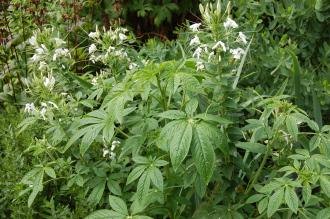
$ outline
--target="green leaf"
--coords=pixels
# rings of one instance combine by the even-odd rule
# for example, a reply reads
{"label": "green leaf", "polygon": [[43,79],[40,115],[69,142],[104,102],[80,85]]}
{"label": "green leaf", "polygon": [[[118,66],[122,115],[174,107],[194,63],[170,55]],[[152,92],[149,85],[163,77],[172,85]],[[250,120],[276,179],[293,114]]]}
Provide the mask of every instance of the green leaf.
{"label": "green leaf", "polygon": [[212,137],[209,130],[211,126],[204,122],[202,122],[198,124],[194,130],[193,140],[192,143],[193,145],[192,150],[193,160],[198,172],[206,184],[208,183],[213,173],[215,161],[215,155],[214,148],[212,140]]}
{"label": "green leaf", "polygon": [[288,52],[290,53],[293,63],[293,67],[291,71],[292,71],[293,75],[294,90],[296,101],[296,105],[301,106],[303,102],[301,92],[301,87],[302,87],[300,83],[301,81],[301,74],[300,65],[297,56],[291,51]]}
{"label": "green leaf", "polygon": [[126,217],[126,215],[123,215],[114,211],[105,209],[100,209],[102,210],[98,210],[92,213],[86,217],[84,218],[87,219],[119,219],[125,219]]}
{"label": "green leaf", "polygon": [[323,192],[330,198],[330,181],[328,176],[322,175],[320,177],[320,185]]}
{"label": "green leaf", "polygon": [[138,182],[137,187],[137,193],[136,191],[137,198],[138,200],[142,200],[148,193],[150,185],[150,177],[148,171],[147,171],[143,173]]}
{"label": "green leaf", "polygon": [[171,136],[167,136],[167,138],[170,138],[169,142],[171,162],[175,171],[179,168],[180,165],[188,154],[192,138],[192,128],[191,124],[186,121],[182,121],[173,127],[176,134]]}
{"label": "green leaf", "polygon": [[266,209],[268,204],[268,197],[265,197],[265,198],[261,200],[258,204],[257,209],[258,207],[258,211],[261,215]]}
{"label": "green leaf", "polygon": [[246,203],[250,204],[253,203],[260,201],[261,199],[265,197],[265,195],[263,194],[257,194],[250,196],[246,201]]}
{"label": "green leaf", "polygon": [[121,188],[118,182],[114,180],[112,180],[109,176],[107,183],[108,188],[110,191],[112,193],[116,195],[119,195],[120,197],[121,193]]}
{"label": "green leaf", "polygon": [[203,114],[199,114],[194,117],[195,118],[201,119],[208,122],[214,122],[218,123],[222,125],[226,125],[234,123],[233,122],[229,120],[219,116],[215,115],[202,113]]}
{"label": "green leaf", "polygon": [[194,99],[191,99],[188,103],[185,108],[186,113],[191,116],[194,114],[198,106],[198,100],[196,98],[192,98]]}
{"label": "green leaf", "polygon": [[158,113],[158,117],[169,119],[173,119],[171,120],[178,119],[182,119],[186,118],[186,114],[184,112],[177,110],[170,110],[163,112],[159,114]]}
{"label": "green leaf", "polygon": [[330,219],[330,208],[326,208],[321,210],[317,213],[316,219]]}
{"label": "green leaf", "polygon": [[47,175],[54,179],[56,178],[56,175],[54,169],[50,167],[44,167],[44,171],[45,171]]}
{"label": "green leaf", "polygon": [[105,179],[101,179],[99,183],[92,189],[92,191],[87,199],[87,200],[90,204],[94,206],[99,203],[103,195],[105,187],[106,181]]}
{"label": "green leaf", "polygon": [[82,139],[80,147],[80,152],[82,156],[85,154],[89,147],[95,139],[102,129],[104,127],[100,124],[96,124],[94,125],[88,126],[89,129],[88,132],[86,132]]}
{"label": "green leaf", "polygon": [[292,187],[287,187],[285,191],[285,201],[289,208],[296,214],[298,210],[299,201],[296,193]]}
{"label": "green leaf", "polygon": [[32,207],[31,206],[34,201],[36,197],[39,192],[39,190],[35,189],[34,188],[29,196],[28,201],[28,207]]}
{"label": "green leaf", "polygon": [[302,193],[303,199],[305,203],[308,203],[311,197],[311,193],[312,193],[311,187],[309,183],[305,183],[302,188]]}
{"label": "green leaf", "polygon": [[296,120],[293,116],[287,116],[286,119],[286,126],[289,134],[293,137],[294,141],[297,141],[298,139],[298,128]]}
{"label": "green leaf", "polygon": [[32,207],[31,206],[35,199],[38,193],[43,190],[43,181],[44,171],[45,170],[41,169],[40,170],[35,176],[33,183],[33,188],[32,192],[29,197],[28,200],[28,207]]}
{"label": "green leaf", "polygon": [[270,197],[267,210],[267,216],[270,217],[278,210],[283,201],[284,192],[284,188],[280,188],[279,190],[275,191],[275,193]]}
{"label": "green leaf", "polygon": [[163,191],[163,177],[161,171],[157,168],[153,166],[154,167],[149,167],[148,172],[149,170],[149,174],[151,181],[155,186],[156,187],[161,191]]}
{"label": "green leaf", "polygon": [[237,145],[236,146],[243,149],[250,151],[254,153],[260,153],[264,154],[266,151],[266,146],[262,144],[258,143],[246,142],[239,142],[235,144]]}
{"label": "green leaf", "polygon": [[144,171],[145,171],[146,167],[147,166],[142,165],[140,166],[138,166],[132,170],[130,174],[128,175],[126,185],[127,185],[139,178]]}
{"label": "green leaf", "polygon": [[248,52],[253,39],[253,37],[252,37],[246,49],[245,50],[239,66],[237,70],[237,71],[234,82],[232,88],[235,89],[236,89],[237,85],[239,81],[240,77],[246,58]]}
{"label": "green leaf", "polygon": [[117,212],[123,215],[128,215],[128,211],[126,203],[120,198],[115,196],[111,196],[110,194],[109,199],[109,203],[112,209]]}

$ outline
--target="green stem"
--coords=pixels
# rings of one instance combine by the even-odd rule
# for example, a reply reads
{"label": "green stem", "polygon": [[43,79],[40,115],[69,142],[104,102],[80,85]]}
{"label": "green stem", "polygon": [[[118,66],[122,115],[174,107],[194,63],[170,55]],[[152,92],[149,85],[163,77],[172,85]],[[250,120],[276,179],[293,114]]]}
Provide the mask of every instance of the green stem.
{"label": "green stem", "polygon": [[161,86],[161,82],[159,76],[159,75],[156,76],[157,80],[157,85],[160,91],[162,98],[162,105],[165,112],[167,110],[166,97],[165,91],[163,90]]}
{"label": "green stem", "polygon": [[254,185],[257,181],[261,173],[261,172],[265,165],[268,157],[271,151],[270,145],[268,145],[267,150],[264,155],[261,163],[256,173],[253,178],[253,179],[249,185],[248,186],[245,192],[245,194],[249,194],[251,191]]}

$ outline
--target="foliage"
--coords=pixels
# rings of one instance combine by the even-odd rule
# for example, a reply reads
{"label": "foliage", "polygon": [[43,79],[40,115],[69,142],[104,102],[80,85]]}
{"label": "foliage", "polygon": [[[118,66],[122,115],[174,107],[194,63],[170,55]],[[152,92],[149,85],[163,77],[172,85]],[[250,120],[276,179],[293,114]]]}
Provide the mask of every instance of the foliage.
{"label": "foliage", "polygon": [[[329,218],[330,209],[330,127],[322,115],[320,99],[327,100],[326,88],[317,86],[327,69],[327,51],[316,47],[316,43],[327,38],[319,33],[308,39],[300,33],[299,25],[309,19],[319,26],[318,33],[328,24],[326,1],[300,1],[290,6],[286,0],[274,3],[248,1],[222,2],[200,4],[201,23],[187,23],[186,28],[179,30],[177,40],[164,42],[153,38],[142,45],[128,29],[114,25],[107,29],[96,26],[92,32],[86,31],[90,25],[86,22],[69,36],[65,30],[66,24],[61,20],[51,28],[43,25],[27,34],[16,44],[9,43],[2,48],[4,72],[2,78],[0,127],[1,169],[1,217],[21,218],[141,218]],[[171,13],[176,10],[175,3],[167,1],[156,10],[153,1],[135,1],[127,7],[142,17],[152,12],[158,26],[165,20],[170,21]],[[315,83],[310,79],[315,77],[306,73],[320,69]],[[11,17],[22,16],[14,9]],[[21,30],[12,30],[13,24],[8,28],[19,35]],[[258,14],[254,16],[251,9],[257,9]],[[74,15],[72,22],[77,21]]]}

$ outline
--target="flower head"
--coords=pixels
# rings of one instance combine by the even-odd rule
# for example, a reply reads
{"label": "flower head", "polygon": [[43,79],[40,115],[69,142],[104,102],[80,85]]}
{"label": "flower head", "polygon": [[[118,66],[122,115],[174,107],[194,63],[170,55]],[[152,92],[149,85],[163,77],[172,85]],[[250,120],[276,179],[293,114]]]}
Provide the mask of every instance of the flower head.
{"label": "flower head", "polygon": [[205,68],[204,64],[202,63],[204,62],[200,62],[200,61],[196,63],[197,72],[198,71],[206,69]]}
{"label": "flower head", "polygon": [[200,59],[201,54],[203,51],[204,50],[200,47],[199,47],[194,51],[193,56],[195,58]]}
{"label": "flower head", "polygon": [[233,56],[233,58],[238,60],[242,57],[240,56],[243,55],[245,51],[241,48],[237,48],[235,49],[231,49],[230,52]]}
{"label": "flower head", "polygon": [[225,53],[227,49],[226,48],[225,42],[224,44],[222,41],[218,41],[212,48],[212,50],[214,50],[220,46],[221,46],[222,49]]}
{"label": "flower head", "polygon": [[44,77],[44,83],[43,81],[44,86],[48,88],[50,90],[52,90],[55,84],[55,79],[52,75],[48,75],[48,77]]}
{"label": "flower head", "polygon": [[239,32],[239,39],[242,43],[243,41],[243,44],[247,44],[247,38],[245,34],[241,32]]}
{"label": "flower head", "polygon": [[89,47],[88,52],[89,50],[89,54],[91,54],[95,52],[96,50],[97,52],[97,48],[95,44],[91,44]]}
{"label": "flower head", "polygon": [[56,37],[55,39],[54,37],[55,44],[58,48],[59,47],[63,45],[64,43],[65,45],[65,41],[64,41],[61,39]]}
{"label": "flower head", "polygon": [[237,28],[238,26],[238,25],[235,21],[228,17],[224,23],[224,27],[227,29],[232,28]]}
{"label": "flower head", "polygon": [[127,36],[125,34],[121,33],[119,33],[119,38],[122,42],[123,41],[127,39]]}
{"label": "flower head", "polygon": [[24,112],[26,112],[33,115],[36,113],[36,109],[34,105],[34,103],[29,103],[25,104],[25,107]]}
{"label": "flower head", "polygon": [[201,26],[201,23],[195,23],[189,26],[189,27],[193,32],[197,32],[199,27]]}
{"label": "flower head", "polygon": [[47,109],[48,108],[44,107],[40,110],[40,115],[42,116],[43,120],[46,120],[46,116],[45,115],[47,111]]}
{"label": "flower head", "polygon": [[192,40],[191,40],[189,44],[190,46],[195,45],[199,45],[200,44],[200,40],[198,36],[196,34]]}
{"label": "flower head", "polygon": [[30,45],[35,46],[37,46],[37,40],[36,36],[32,36],[28,41]]}

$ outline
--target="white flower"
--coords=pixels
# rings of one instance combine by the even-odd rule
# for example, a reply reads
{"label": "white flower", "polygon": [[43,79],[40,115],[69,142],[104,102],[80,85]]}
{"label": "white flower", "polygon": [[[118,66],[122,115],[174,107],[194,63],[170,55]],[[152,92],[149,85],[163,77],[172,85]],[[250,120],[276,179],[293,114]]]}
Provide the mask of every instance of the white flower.
{"label": "white flower", "polygon": [[206,69],[205,68],[204,64],[202,62],[198,62],[196,63],[197,71],[202,70]]}
{"label": "white flower", "polygon": [[194,51],[193,56],[193,57],[199,59],[203,50],[201,49],[203,48],[199,47]]}
{"label": "white flower", "polygon": [[228,17],[226,21],[224,22],[224,26],[226,29],[233,28],[237,28],[238,26],[238,25],[235,21]]}
{"label": "white flower", "polygon": [[224,44],[222,41],[218,41],[212,48],[212,50],[214,50],[220,46],[221,46],[223,51],[226,52],[227,49],[226,48],[225,42]]}
{"label": "white flower", "polygon": [[239,39],[242,43],[243,41],[243,44],[247,44],[247,38],[245,34],[241,32],[239,32]]}
{"label": "white flower", "polygon": [[36,36],[32,36],[28,41],[30,45],[35,46],[37,46],[37,41]]}
{"label": "white flower", "polygon": [[107,155],[111,152],[106,148],[103,148],[103,157],[107,157],[105,156]]}
{"label": "white flower", "polygon": [[64,44],[65,44],[65,41],[61,40],[63,39],[58,38],[54,38],[55,43],[57,47],[59,47]]}
{"label": "white flower", "polygon": [[210,62],[215,55],[216,54],[212,51],[209,55],[208,58],[208,62]]}
{"label": "white flower", "polygon": [[198,36],[196,34],[195,37],[191,40],[189,45],[191,46],[196,44],[197,45],[201,44],[200,43],[200,40]]}
{"label": "white flower", "polygon": [[127,39],[127,36],[125,34],[119,33],[119,38],[122,42],[123,41]]}
{"label": "white flower", "polygon": [[130,63],[129,65],[129,69],[132,70],[138,67],[139,66],[135,63]]}
{"label": "white flower", "polygon": [[116,155],[114,152],[110,152],[110,159],[115,159]]}
{"label": "white flower", "polygon": [[201,23],[196,23],[189,26],[189,27],[193,32],[197,32],[199,27],[201,26]]}
{"label": "white flower", "polygon": [[44,86],[48,88],[50,90],[52,90],[55,84],[55,78],[53,76],[49,75],[48,77],[44,77]]}
{"label": "white flower", "polygon": [[112,142],[111,151],[114,151],[116,147],[120,144],[120,141],[116,141],[116,140]]}
{"label": "white flower", "polygon": [[89,47],[88,52],[89,50],[89,54],[90,54],[94,53],[97,49],[97,46],[96,48],[95,44],[91,44]]}
{"label": "white flower", "polygon": [[45,45],[43,44],[41,44],[41,47],[40,47],[35,50],[37,54],[43,54],[47,52],[48,51]]}
{"label": "white flower", "polygon": [[34,103],[29,103],[25,104],[25,107],[24,112],[26,112],[30,114],[34,114],[33,115],[36,113],[36,109],[34,105]]}
{"label": "white flower", "polygon": [[100,35],[98,31],[94,32],[91,32],[87,35],[91,38],[94,39],[99,38]]}
{"label": "white flower", "polygon": [[43,120],[46,120],[45,113],[46,115],[47,109],[46,107],[42,108],[40,111],[40,115],[42,116]]}
{"label": "white flower", "polygon": [[43,61],[42,60],[39,64],[39,68],[37,69],[41,70],[41,71],[46,69],[47,67],[47,63]]}
{"label": "white flower", "polygon": [[68,49],[64,48],[59,48],[55,50],[53,57],[53,61],[56,61],[57,57],[64,56],[71,56],[71,55]]}
{"label": "white flower", "polygon": [[234,59],[239,59],[242,57],[240,56],[244,54],[244,50],[241,48],[237,48],[235,49],[231,49],[230,52],[233,56]]}
{"label": "white flower", "polygon": [[91,82],[94,86],[97,85],[97,77],[94,77]]}
{"label": "white flower", "polygon": [[31,58],[32,62],[36,62],[40,60],[40,56],[36,54],[34,54]]}
{"label": "white flower", "polygon": [[46,107],[47,107],[47,104],[43,102],[41,102],[41,106]]}
{"label": "white flower", "polygon": [[108,47],[107,52],[111,53],[111,52],[115,50],[115,47],[109,46],[109,49]]}

